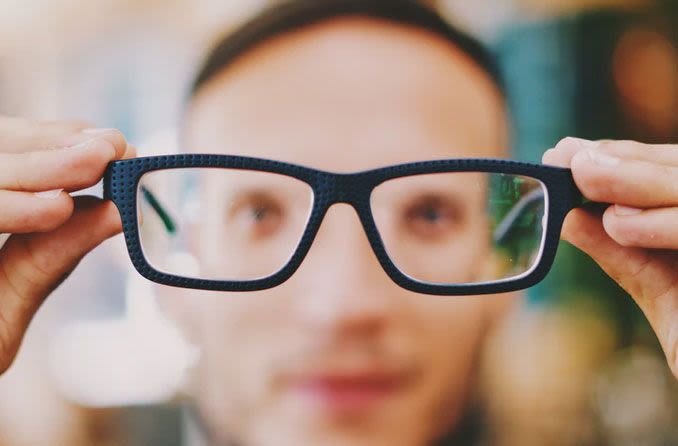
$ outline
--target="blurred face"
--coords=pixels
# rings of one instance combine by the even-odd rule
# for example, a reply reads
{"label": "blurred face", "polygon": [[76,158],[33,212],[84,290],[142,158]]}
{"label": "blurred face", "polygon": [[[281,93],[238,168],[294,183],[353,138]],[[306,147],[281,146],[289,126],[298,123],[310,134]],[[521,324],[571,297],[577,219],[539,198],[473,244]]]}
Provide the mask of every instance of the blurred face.
{"label": "blurred face", "polygon": [[[204,349],[195,373],[194,388],[200,410],[217,441],[248,445],[424,445],[454,427],[471,386],[476,355],[489,322],[508,300],[506,296],[447,298],[419,295],[400,288],[388,278],[372,252],[354,209],[341,203],[330,209],[305,260],[293,277],[278,288],[251,293],[215,293],[164,288],[162,292],[192,340]],[[426,32],[367,19],[347,18],[322,23],[272,40],[249,52],[198,91],[186,116],[185,143],[190,151],[234,154],[275,159],[336,172],[351,172],[411,161],[456,157],[503,157],[505,125],[500,97],[487,77],[455,47]],[[471,173],[469,177],[427,178],[383,185],[371,198],[375,219],[380,220],[388,251],[403,262],[399,267],[409,275],[423,275],[424,280],[462,281],[485,275],[486,241],[486,178]],[[216,278],[251,279],[272,274],[284,264],[302,233],[313,197],[309,186],[288,178],[268,175],[206,173],[199,178],[196,190],[212,216],[196,228],[194,243]],[[438,261],[411,261],[417,248],[439,253]]]}

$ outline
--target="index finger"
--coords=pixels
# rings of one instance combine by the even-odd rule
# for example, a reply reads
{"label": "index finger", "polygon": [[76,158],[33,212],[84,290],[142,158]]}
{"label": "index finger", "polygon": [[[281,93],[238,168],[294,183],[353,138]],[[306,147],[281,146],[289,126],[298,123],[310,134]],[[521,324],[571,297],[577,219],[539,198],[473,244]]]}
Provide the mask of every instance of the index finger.
{"label": "index finger", "polygon": [[0,152],[9,153],[19,153],[44,150],[73,145],[83,140],[85,129],[92,127],[90,123],[78,120],[62,121],[37,121],[15,117],[0,116]]}
{"label": "index finger", "polygon": [[100,180],[108,163],[129,155],[127,142],[120,132],[113,130],[107,130],[96,134],[92,134],[92,138],[73,147],[62,149],[50,150],[22,153],[0,154],[0,189],[35,192],[56,189],[64,189],[68,191],[78,190],[92,186]]}
{"label": "index finger", "polygon": [[575,182],[584,195],[593,201],[618,204],[632,207],[643,208],[672,207],[678,205],[678,166],[643,160],[619,157],[614,152],[608,151],[604,145],[599,148],[579,151],[572,157],[570,165]]}
{"label": "index finger", "polygon": [[542,157],[544,163],[561,167],[570,167],[572,158],[579,152],[583,150],[590,149],[594,150],[601,149],[619,158],[652,162],[672,166],[678,166],[678,145],[672,144],[647,144],[634,141],[624,140],[612,141],[614,140],[605,140],[591,141],[583,139],[569,137],[563,139],[552,149],[547,150]]}

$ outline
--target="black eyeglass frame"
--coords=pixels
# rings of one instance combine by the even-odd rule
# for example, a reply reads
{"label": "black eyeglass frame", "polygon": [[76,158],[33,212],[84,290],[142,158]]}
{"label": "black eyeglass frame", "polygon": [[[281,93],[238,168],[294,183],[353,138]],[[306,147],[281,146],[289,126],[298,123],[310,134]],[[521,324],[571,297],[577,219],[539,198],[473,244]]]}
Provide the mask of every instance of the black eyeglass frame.
{"label": "black eyeglass frame", "polygon": [[[300,266],[312,244],[328,209],[337,202],[351,205],[357,213],[376,257],[387,275],[398,285],[413,292],[432,295],[476,295],[502,293],[528,288],[540,282],[550,270],[557,250],[564,218],[571,209],[581,206],[584,201],[569,169],[502,159],[446,159],[402,164],[353,173],[334,173],[279,161],[241,156],[209,154],[180,154],[137,158],[112,162],[108,165],[104,177],[104,199],[112,200],[120,212],[124,234],[130,258],[137,271],[146,278],[157,283],[178,287],[217,291],[254,291],[272,288],[288,280]],[[240,281],[211,280],[183,277],[166,273],[153,268],[144,256],[138,229],[137,191],[141,177],[148,172],[180,168],[221,168],[267,172],[289,176],[307,184],[313,189],[313,206],[303,235],[295,251],[283,268],[269,277],[254,280]],[[547,223],[541,255],[537,265],[526,274],[512,278],[489,282],[470,284],[441,284],[416,281],[399,270],[391,260],[381,239],[371,212],[370,199],[374,188],[388,180],[416,175],[454,172],[477,172],[520,175],[540,180],[547,190]]]}

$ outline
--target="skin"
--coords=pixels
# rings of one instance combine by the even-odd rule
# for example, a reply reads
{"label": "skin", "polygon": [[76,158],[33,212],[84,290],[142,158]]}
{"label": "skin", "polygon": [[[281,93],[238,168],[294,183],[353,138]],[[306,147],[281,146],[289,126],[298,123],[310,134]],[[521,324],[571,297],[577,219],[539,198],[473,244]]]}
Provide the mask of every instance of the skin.
{"label": "skin", "polygon": [[588,254],[625,290],[631,295],[644,313],[658,337],[674,376],[678,377],[678,233],[675,226],[678,219],[678,145],[649,145],[631,141],[590,141],[572,138],[567,138],[544,154],[543,161],[548,164],[571,168],[578,186],[588,199],[613,204],[600,216],[580,209],[574,210],[567,216],[561,236]]}
{"label": "skin", "polygon": [[[114,205],[93,197],[72,198],[68,193],[92,186],[100,180],[108,161],[135,156],[135,152],[119,131],[111,129],[85,130],[92,126],[81,122],[37,122],[0,116],[0,233],[15,233],[0,251],[0,371],[5,371],[10,365],[17,352],[24,334],[33,316],[43,301],[70,273],[84,255],[103,241],[121,230],[120,218]],[[33,192],[64,190],[51,198],[41,198]]]}
{"label": "skin", "polygon": [[[163,300],[204,353],[195,373],[193,390],[202,414],[218,445],[232,440],[247,445],[283,444],[415,445],[428,443],[457,423],[472,385],[479,346],[493,319],[512,301],[511,296],[488,296],[481,299],[441,299],[408,292],[391,281],[376,260],[354,211],[344,204],[331,207],[305,261],[289,281],[271,290],[228,295],[162,288]],[[507,146],[503,104],[497,91],[485,74],[448,42],[422,31],[366,19],[337,19],[276,38],[249,52],[201,89],[188,109],[184,140],[189,151],[237,154],[276,159],[331,171],[350,172],[417,160],[456,157],[500,157]],[[370,374],[398,382],[385,396],[370,399],[365,403],[351,403],[346,396],[331,398],[313,385],[319,377],[358,381]],[[484,204],[483,189],[472,189],[470,181],[450,184],[467,208],[470,221],[466,235],[475,240]],[[457,246],[461,269],[474,254],[474,243]],[[405,192],[397,190],[384,200],[400,198]]]}
{"label": "skin", "polygon": [[[205,385],[198,392],[204,413],[218,436],[225,437],[225,430],[256,444],[289,442],[332,444],[363,441],[416,444],[455,422],[479,339],[498,304],[491,299],[430,299],[404,292],[389,282],[371,254],[354,213],[342,205],[331,209],[312,250],[296,276],[278,289],[244,296],[200,295],[188,305],[188,292],[173,299],[177,315],[195,340],[203,340],[204,355],[199,374]],[[332,170],[353,170],[428,157],[463,156],[453,150],[436,151],[433,147],[475,147],[474,156],[491,156],[503,145],[499,103],[485,79],[442,41],[407,29],[391,27],[375,36],[375,25],[344,24],[305,40],[302,31],[254,50],[202,91],[193,103],[186,135],[191,148],[202,151],[219,150],[276,157]],[[71,199],[65,192],[53,200],[37,198],[32,192],[55,189],[76,190],[98,182],[108,161],[134,155],[118,131],[105,131],[97,135],[81,133],[88,124],[68,122],[44,123],[0,117],[0,232],[16,233],[0,251],[0,371],[10,366],[29,322],[43,301],[92,247],[121,230],[115,206],[92,198]],[[654,328],[674,373],[678,376],[678,240],[675,229],[678,215],[678,146],[653,146],[627,141],[590,142],[567,138],[545,154],[544,163],[569,167],[587,198],[614,204],[601,216],[575,210],[567,218],[562,236],[592,256],[635,299]],[[271,377],[283,370],[293,375],[296,367],[324,367],[372,358],[376,351],[391,364],[416,364],[416,383],[393,401],[393,410],[352,418],[285,402],[282,390],[271,390]],[[303,77],[304,89],[294,88],[300,77],[278,75],[301,66],[325,71],[323,76]],[[328,77],[342,82],[328,91],[313,83]],[[359,63],[371,82],[362,82],[350,68]],[[427,422],[415,425],[406,419],[419,413]],[[444,420],[434,415],[442,405],[451,416]],[[71,146],[92,139],[89,150],[79,150]],[[466,106],[462,117],[452,105],[462,101]],[[272,388],[284,389],[285,378],[278,378]],[[229,141],[228,147],[215,147],[213,141]],[[326,266],[329,250],[334,260],[332,269]],[[327,45],[345,51],[326,52]],[[271,93],[276,82],[285,87]],[[312,104],[317,113],[303,112]],[[288,148],[292,138],[297,152]],[[310,118],[319,126],[306,126]],[[374,64],[376,53],[383,64]],[[340,156],[342,150],[354,156]]]}

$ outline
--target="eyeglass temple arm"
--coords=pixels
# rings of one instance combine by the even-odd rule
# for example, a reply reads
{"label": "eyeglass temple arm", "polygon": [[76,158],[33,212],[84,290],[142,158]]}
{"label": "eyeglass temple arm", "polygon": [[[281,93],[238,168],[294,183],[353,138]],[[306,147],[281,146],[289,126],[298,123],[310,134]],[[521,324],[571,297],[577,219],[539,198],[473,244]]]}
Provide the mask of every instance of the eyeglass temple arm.
{"label": "eyeglass temple arm", "polygon": [[[175,234],[177,230],[177,225],[175,220],[152,192],[145,186],[141,184],[140,189],[144,199],[151,207],[162,221],[165,228],[170,234]],[[110,168],[117,162],[112,162],[106,170],[103,179],[103,196],[105,200],[109,200],[113,199],[112,192],[113,169]]]}
{"label": "eyeglass temple arm", "polygon": [[609,203],[599,202],[591,200],[585,197],[580,190],[576,184],[570,173],[569,182],[569,191],[570,201],[569,210],[577,208],[583,208],[591,210],[598,210],[601,212],[611,205]]}
{"label": "eyeglass temple arm", "polygon": [[544,192],[540,187],[539,189],[535,189],[520,199],[511,209],[497,226],[494,231],[493,238],[495,242],[502,243],[505,238],[509,233],[516,221],[529,206],[539,201],[543,201],[544,197]]}
{"label": "eyeglass temple arm", "polygon": [[173,219],[165,208],[160,202],[157,198],[147,187],[142,185],[140,189],[145,200],[151,207],[162,221],[164,226],[168,233],[172,234],[176,233],[177,227],[175,220]]}
{"label": "eyeglass temple arm", "polygon": [[[509,233],[516,221],[525,210],[527,208],[534,203],[544,198],[544,192],[542,189],[536,189],[520,199],[513,208],[509,211],[496,228],[493,234],[494,242],[501,243]],[[609,203],[596,202],[589,199],[584,196],[577,186],[570,173],[567,178],[568,188],[568,210],[577,208],[596,209],[603,211],[609,206]]]}

